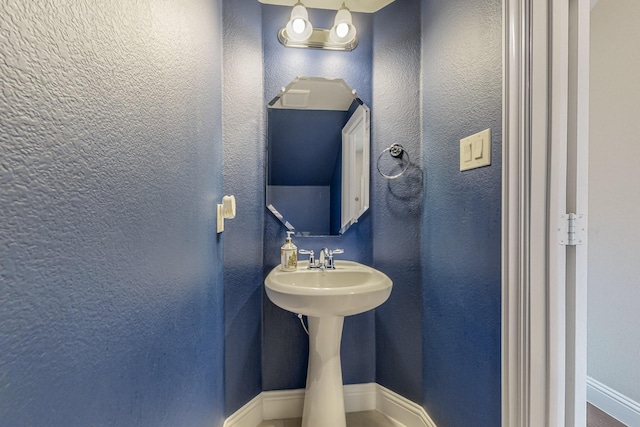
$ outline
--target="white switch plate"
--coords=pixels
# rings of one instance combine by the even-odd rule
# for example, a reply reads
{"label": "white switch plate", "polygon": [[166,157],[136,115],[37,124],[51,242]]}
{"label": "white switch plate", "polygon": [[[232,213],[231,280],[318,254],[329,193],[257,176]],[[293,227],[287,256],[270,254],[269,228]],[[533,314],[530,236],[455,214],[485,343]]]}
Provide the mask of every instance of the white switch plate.
{"label": "white switch plate", "polygon": [[489,128],[460,140],[460,171],[463,171],[489,165],[491,164],[491,132]]}

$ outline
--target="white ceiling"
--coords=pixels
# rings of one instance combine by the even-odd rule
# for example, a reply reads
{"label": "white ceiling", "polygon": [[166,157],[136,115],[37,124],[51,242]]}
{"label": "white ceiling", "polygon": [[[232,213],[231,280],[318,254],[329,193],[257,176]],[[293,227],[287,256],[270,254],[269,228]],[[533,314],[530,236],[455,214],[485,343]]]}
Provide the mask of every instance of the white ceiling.
{"label": "white ceiling", "polygon": [[[395,0],[303,0],[302,3],[305,7],[310,8],[320,9],[339,10],[344,2],[349,10],[353,12],[369,13],[373,13],[381,9],[394,1]],[[258,0],[262,3],[284,6],[292,6],[297,3],[297,0]]]}
{"label": "white ceiling", "polygon": [[270,104],[270,108],[282,109],[315,110],[328,110],[347,111],[356,97],[355,93],[347,84],[343,79],[329,79],[318,77],[297,77],[281,91],[275,102]]}

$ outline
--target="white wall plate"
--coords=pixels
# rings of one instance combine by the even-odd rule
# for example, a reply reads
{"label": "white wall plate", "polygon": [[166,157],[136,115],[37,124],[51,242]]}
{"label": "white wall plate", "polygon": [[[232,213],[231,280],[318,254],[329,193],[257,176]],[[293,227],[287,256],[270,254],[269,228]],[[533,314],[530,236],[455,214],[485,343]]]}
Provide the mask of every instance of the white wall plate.
{"label": "white wall plate", "polygon": [[463,171],[489,165],[491,164],[491,133],[490,128],[460,140],[460,171]]}

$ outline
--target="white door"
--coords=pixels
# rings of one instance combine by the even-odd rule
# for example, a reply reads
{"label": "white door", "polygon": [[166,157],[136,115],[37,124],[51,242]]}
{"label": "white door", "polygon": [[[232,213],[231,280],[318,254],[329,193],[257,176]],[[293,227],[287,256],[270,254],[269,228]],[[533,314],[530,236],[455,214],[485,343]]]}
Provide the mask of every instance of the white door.
{"label": "white door", "polygon": [[[589,0],[505,0],[505,60],[503,220],[503,427],[530,426],[586,426],[586,230],[586,213],[588,141]],[[569,241],[568,213],[575,213],[579,217],[576,241]]]}

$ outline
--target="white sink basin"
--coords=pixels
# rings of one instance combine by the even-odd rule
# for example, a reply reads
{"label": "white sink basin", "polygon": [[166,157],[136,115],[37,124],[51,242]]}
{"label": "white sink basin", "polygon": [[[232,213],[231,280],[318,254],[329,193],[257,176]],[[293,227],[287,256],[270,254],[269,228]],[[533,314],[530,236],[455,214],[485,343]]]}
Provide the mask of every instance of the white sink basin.
{"label": "white sink basin", "polygon": [[291,312],[315,317],[336,316],[346,316],[361,313],[377,307],[386,301],[391,293],[392,281],[383,273],[373,268],[351,261],[337,260],[335,264],[335,270],[307,269],[307,262],[300,262],[297,271],[291,272],[281,271],[279,267],[274,268],[265,279],[266,292],[270,300],[280,307]]}

